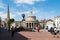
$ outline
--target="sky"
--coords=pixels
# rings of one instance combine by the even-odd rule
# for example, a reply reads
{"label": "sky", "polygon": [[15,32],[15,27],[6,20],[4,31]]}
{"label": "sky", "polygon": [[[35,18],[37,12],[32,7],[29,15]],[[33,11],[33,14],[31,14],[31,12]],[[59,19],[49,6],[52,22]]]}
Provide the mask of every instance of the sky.
{"label": "sky", "polygon": [[36,18],[37,20],[50,19],[54,19],[54,17],[59,16],[60,16],[60,0],[0,0],[0,16],[3,21],[7,16],[7,14],[8,8],[7,10],[9,4],[10,13],[10,17],[16,19],[14,20],[18,21],[22,20],[22,14],[24,13],[26,18],[28,16],[31,14],[31,10],[33,14],[33,15],[37,17]]}

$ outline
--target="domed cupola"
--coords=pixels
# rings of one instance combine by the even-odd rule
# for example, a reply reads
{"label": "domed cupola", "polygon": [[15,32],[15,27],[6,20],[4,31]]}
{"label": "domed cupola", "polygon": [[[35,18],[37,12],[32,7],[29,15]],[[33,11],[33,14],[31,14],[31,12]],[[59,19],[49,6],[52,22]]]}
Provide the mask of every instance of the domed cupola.
{"label": "domed cupola", "polygon": [[28,21],[36,21],[36,16],[33,15],[32,12],[31,13],[25,20]]}

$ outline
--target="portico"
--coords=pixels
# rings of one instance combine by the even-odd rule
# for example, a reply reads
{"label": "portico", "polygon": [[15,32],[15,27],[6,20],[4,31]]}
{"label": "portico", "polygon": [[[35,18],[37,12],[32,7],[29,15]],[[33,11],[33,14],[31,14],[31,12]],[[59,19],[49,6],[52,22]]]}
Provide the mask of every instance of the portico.
{"label": "portico", "polygon": [[38,27],[38,22],[37,21],[33,22],[32,21],[30,22],[26,22],[26,24],[27,28],[32,29],[36,29],[34,28]]}

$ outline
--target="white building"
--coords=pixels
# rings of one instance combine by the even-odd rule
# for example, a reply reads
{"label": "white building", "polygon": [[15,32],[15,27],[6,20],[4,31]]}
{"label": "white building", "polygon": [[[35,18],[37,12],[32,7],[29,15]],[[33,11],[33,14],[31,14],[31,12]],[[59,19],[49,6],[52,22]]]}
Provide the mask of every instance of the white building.
{"label": "white building", "polygon": [[60,29],[60,16],[58,16],[54,18],[55,26],[59,28],[57,29]]}
{"label": "white building", "polygon": [[48,21],[47,19],[46,26],[45,24],[46,28],[48,28],[49,31],[52,26],[54,29],[53,20],[49,19]]}
{"label": "white building", "polygon": [[41,20],[40,25],[41,25],[43,29],[48,29],[49,31],[51,27],[54,27],[53,22],[53,20],[51,19],[47,19],[49,20],[43,19],[45,20]]}

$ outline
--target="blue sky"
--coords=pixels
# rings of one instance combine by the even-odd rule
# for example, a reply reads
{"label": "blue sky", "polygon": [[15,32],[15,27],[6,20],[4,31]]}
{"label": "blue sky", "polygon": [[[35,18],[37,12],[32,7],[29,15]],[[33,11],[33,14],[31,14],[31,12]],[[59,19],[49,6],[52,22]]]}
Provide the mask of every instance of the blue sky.
{"label": "blue sky", "polygon": [[26,16],[26,17],[29,16],[31,11],[34,13],[32,14],[36,16],[38,20],[48,19],[52,19],[58,15],[59,17],[60,15],[60,0],[0,0],[0,16],[2,19],[3,21],[6,17],[7,12],[7,8],[9,3],[10,10],[10,14],[11,18],[13,18],[17,21],[18,21],[22,20],[22,16],[20,15],[24,13]]}

